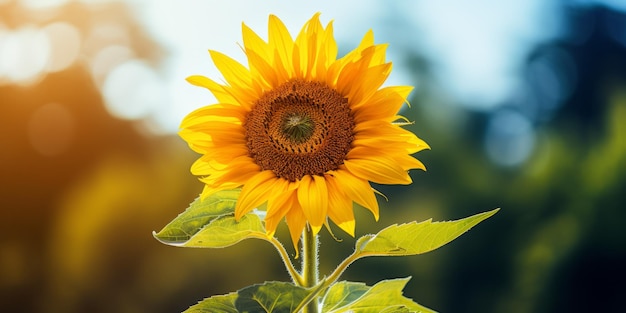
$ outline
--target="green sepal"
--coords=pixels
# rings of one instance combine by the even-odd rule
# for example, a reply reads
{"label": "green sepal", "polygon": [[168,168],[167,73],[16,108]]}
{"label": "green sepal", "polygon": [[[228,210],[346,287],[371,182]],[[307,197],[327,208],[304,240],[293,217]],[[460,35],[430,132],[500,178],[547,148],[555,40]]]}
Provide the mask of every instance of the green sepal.
{"label": "green sepal", "polygon": [[402,291],[404,287],[410,278],[383,280],[371,287],[367,286],[363,283],[349,282],[344,281],[333,284],[327,291],[322,303],[322,312],[327,313],[331,313],[352,312],[356,313],[405,312],[420,312],[429,313],[434,311],[416,303],[412,300],[403,296]]}
{"label": "green sepal", "polygon": [[394,224],[382,230],[375,235],[367,235],[362,237],[357,240],[355,253],[358,257],[373,256],[405,256],[425,253],[436,249],[452,241],[479,223],[493,215],[499,211],[499,208],[494,210],[477,214],[466,218],[454,221],[438,222],[434,222],[430,219],[419,223],[415,222],[403,224]]}
{"label": "green sepal", "polygon": [[263,284],[259,284],[250,286],[229,294],[210,297],[187,309],[184,313],[225,313],[264,312],[271,313],[294,312],[309,294],[312,291],[286,282],[266,282]]}
{"label": "green sepal", "polygon": [[217,192],[202,200],[199,198],[192,202],[188,208],[157,233],[153,233],[154,237],[162,243],[174,246],[208,248],[221,248],[233,245],[245,239],[254,238],[267,240],[266,232],[260,217],[253,213],[246,214],[237,221],[234,216],[235,206],[241,189],[235,189]]}

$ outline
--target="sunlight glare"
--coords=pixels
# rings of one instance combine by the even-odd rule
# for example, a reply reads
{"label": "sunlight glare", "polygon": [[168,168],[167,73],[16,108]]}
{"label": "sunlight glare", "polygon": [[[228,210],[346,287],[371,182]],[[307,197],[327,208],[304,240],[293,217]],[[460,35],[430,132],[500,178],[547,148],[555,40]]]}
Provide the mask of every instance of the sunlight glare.
{"label": "sunlight glare", "polygon": [[75,26],[65,22],[55,22],[44,27],[42,31],[47,34],[50,42],[50,54],[46,70],[53,72],[61,71],[73,64],[76,60],[80,52],[81,46],[81,37],[79,32]]}
{"label": "sunlight glare", "polygon": [[50,53],[50,44],[49,39],[43,31],[31,25],[23,27],[11,32],[6,33],[0,37],[0,76],[4,76],[15,83],[28,84],[34,81],[41,74],[47,65]]}
{"label": "sunlight glare", "polygon": [[126,62],[114,68],[107,76],[102,87],[103,95],[106,101],[106,108],[113,116],[128,119],[137,119],[145,117],[154,110],[163,106],[162,103],[164,98],[163,91],[164,87],[157,74],[149,65],[142,61],[134,59]]}

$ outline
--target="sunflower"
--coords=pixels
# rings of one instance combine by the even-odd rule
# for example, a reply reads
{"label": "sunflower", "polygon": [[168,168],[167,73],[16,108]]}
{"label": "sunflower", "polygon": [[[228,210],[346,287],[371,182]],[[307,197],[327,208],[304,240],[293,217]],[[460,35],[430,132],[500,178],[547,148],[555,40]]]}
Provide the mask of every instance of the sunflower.
{"label": "sunflower", "polygon": [[223,85],[203,76],[192,76],[187,79],[191,84],[206,88],[213,93],[219,103],[203,107],[191,113],[182,121],[180,135],[194,151],[202,155],[192,166],[191,171],[205,184],[201,198],[221,190],[242,188],[235,210],[236,219],[266,203],[265,226],[269,236],[273,235],[280,221],[285,218],[295,247],[307,225],[316,235],[329,218],[344,231],[354,237],[355,224],[353,201],[370,210],[378,221],[379,208],[371,182],[381,184],[411,184],[408,169],[426,169],[412,154],[428,148],[427,144],[412,133],[402,128],[406,120],[397,114],[413,87],[401,86],[381,87],[393,68],[391,63],[385,61],[385,45],[375,44],[372,31],[367,32],[357,48],[339,59],[331,21],[324,29],[317,13],[307,22],[294,40],[280,19],[273,15],[269,16],[269,32],[267,42],[242,23],[243,49],[247,58],[248,68],[222,53],[209,50],[212,60],[225,79]]}

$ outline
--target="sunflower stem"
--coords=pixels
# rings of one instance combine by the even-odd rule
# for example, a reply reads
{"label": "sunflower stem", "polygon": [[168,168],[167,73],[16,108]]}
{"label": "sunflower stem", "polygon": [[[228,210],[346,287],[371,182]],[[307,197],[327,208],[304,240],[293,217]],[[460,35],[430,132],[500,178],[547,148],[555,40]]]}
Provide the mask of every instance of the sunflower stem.
{"label": "sunflower stem", "polygon": [[[302,275],[304,282],[304,287],[311,288],[317,285],[319,281],[318,273],[319,269],[318,248],[318,240],[317,235],[313,234],[313,230],[307,226],[303,232],[302,251]],[[319,312],[319,304],[317,298],[311,301],[304,310],[305,313],[315,313]]]}

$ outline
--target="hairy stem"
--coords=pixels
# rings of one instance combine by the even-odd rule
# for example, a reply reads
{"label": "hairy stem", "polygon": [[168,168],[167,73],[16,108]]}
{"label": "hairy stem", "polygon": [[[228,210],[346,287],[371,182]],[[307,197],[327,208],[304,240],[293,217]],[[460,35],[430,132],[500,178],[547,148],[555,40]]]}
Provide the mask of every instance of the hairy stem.
{"label": "hairy stem", "polygon": [[292,280],[296,285],[300,286],[304,286],[304,280],[303,276],[299,274],[293,265],[289,257],[287,252],[281,242],[276,239],[273,235],[270,239],[270,242],[274,245],[280,256]]}
{"label": "hairy stem", "polygon": [[330,275],[327,279],[328,285],[332,284],[333,283],[339,279],[339,278],[348,267],[350,265],[355,261],[363,257],[364,256],[359,254],[355,252],[342,261],[337,267]]}
{"label": "hairy stem", "polygon": [[[303,286],[309,288],[316,286],[319,280],[318,267],[318,240],[317,235],[313,235],[313,231],[310,227],[306,227],[303,233],[302,250],[302,276],[304,281]],[[318,311],[319,304],[317,299],[313,299],[307,306],[304,311],[306,313],[317,313]]]}

